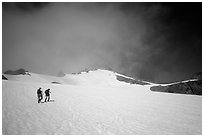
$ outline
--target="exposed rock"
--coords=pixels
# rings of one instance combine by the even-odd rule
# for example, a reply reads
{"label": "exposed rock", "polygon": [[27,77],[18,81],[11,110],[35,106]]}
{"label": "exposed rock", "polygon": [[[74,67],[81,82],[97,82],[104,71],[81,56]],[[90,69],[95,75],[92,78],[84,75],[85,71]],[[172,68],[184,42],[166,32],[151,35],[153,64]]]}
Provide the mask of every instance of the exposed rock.
{"label": "exposed rock", "polygon": [[133,84],[145,85],[149,85],[149,83],[146,83],[142,81],[136,80],[135,80],[128,78],[116,75],[117,76],[117,80],[128,83]]}
{"label": "exposed rock", "polygon": [[4,73],[4,74],[13,75],[21,75],[19,74],[25,75],[27,71],[26,71],[23,69],[19,69],[15,71],[9,70],[5,72]]}
{"label": "exposed rock", "polygon": [[182,83],[183,82],[176,84],[169,85],[167,86],[154,86],[149,89],[152,91],[164,92],[171,93],[187,94],[198,95],[202,95],[202,80],[199,80],[195,81],[190,81]]}
{"label": "exposed rock", "polygon": [[82,70],[77,73],[78,74],[82,74],[84,72],[88,73],[90,71],[94,71],[99,69],[88,69],[86,68]]}
{"label": "exposed rock", "polygon": [[8,80],[3,74],[2,77],[3,80]]}
{"label": "exposed rock", "polygon": [[60,84],[62,83],[56,82],[52,82],[52,84]]}

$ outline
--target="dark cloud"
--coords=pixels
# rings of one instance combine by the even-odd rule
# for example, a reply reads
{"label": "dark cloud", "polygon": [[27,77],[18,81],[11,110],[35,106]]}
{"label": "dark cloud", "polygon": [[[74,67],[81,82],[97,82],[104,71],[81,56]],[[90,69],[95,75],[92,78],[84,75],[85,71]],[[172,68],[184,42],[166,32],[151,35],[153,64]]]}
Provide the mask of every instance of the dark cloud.
{"label": "dark cloud", "polygon": [[35,10],[35,11],[40,9],[43,8],[49,4],[48,2],[3,2],[3,9],[6,10],[22,10],[24,13],[24,11],[27,12]]}
{"label": "dark cloud", "polygon": [[98,67],[105,68],[109,67],[118,72],[138,78],[158,82],[166,82],[182,80],[187,78],[196,72],[201,71],[202,65],[202,40],[201,36],[202,20],[202,3],[3,3],[3,70],[23,68],[33,72],[56,75],[60,70],[68,73],[77,72],[86,68],[94,68]]}

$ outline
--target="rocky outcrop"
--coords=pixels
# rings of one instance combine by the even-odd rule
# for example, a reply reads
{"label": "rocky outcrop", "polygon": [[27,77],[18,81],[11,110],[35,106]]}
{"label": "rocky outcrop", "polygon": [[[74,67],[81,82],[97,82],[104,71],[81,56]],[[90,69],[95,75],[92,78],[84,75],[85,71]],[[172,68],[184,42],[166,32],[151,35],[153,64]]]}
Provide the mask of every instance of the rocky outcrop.
{"label": "rocky outcrop", "polygon": [[146,83],[142,81],[132,79],[120,76],[116,75],[117,79],[117,80],[128,83],[132,84],[145,85],[149,85],[149,83]]}
{"label": "rocky outcrop", "polygon": [[195,81],[182,82],[180,83],[164,86],[160,85],[161,86],[154,86],[149,89],[152,91],[162,92],[171,93],[187,94],[198,95],[202,95],[202,80],[197,80]]}
{"label": "rocky outcrop", "polygon": [[19,74],[25,75],[27,71],[26,71],[23,69],[19,69],[15,71],[9,70],[5,72],[4,73],[4,74],[13,75],[21,75]]}
{"label": "rocky outcrop", "polygon": [[8,80],[3,74],[2,76],[2,80]]}
{"label": "rocky outcrop", "polygon": [[53,84],[60,84],[62,83],[56,82],[50,82]]}
{"label": "rocky outcrop", "polygon": [[87,73],[91,71],[95,71],[99,69],[88,69],[86,68],[82,70],[75,74],[82,74],[83,72]]}

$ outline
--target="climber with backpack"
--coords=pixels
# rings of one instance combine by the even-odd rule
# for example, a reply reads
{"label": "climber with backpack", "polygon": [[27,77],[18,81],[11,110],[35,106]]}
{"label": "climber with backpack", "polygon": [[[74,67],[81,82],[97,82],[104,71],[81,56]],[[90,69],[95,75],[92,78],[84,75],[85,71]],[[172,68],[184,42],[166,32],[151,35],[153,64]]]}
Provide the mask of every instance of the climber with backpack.
{"label": "climber with backpack", "polygon": [[42,91],[40,87],[37,91],[38,103],[41,103],[41,101],[43,98]]}
{"label": "climber with backpack", "polygon": [[51,94],[50,89],[46,89],[48,90],[45,90],[45,102],[49,101],[48,102],[50,101],[50,92]]}

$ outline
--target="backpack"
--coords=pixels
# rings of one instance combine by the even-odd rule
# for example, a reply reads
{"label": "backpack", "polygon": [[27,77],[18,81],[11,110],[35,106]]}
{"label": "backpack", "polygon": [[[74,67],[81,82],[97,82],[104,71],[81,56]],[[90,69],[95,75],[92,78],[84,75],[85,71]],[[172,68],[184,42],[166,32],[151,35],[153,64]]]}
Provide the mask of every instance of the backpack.
{"label": "backpack", "polygon": [[51,91],[47,90],[45,92],[46,96],[49,96],[50,92]]}
{"label": "backpack", "polygon": [[39,88],[37,91],[37,94],[42,94],[42,92]]}

